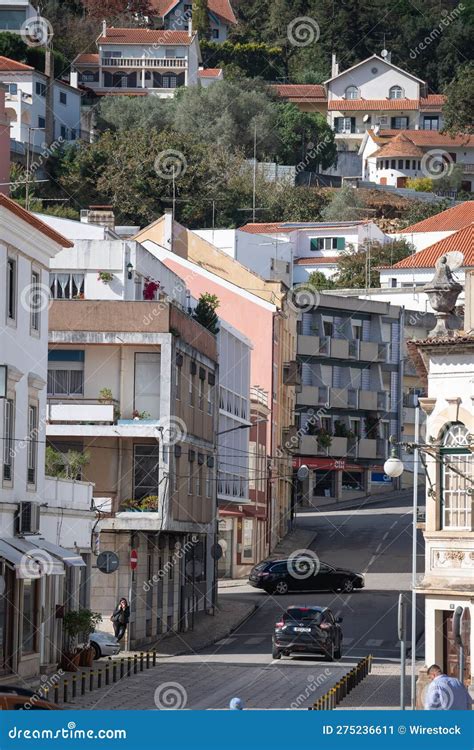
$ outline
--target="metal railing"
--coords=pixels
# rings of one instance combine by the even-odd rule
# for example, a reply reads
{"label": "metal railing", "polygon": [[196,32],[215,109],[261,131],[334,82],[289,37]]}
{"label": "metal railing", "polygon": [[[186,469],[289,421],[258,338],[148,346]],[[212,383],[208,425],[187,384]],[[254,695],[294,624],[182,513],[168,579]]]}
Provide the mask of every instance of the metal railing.
{"label": "metal railing", "polygon": [[358,662],[358,664],[347,673],[331,688],[320,698],[316,700],[314,704],[307,710],[334,710],[337,706],[351,691],[355,687],[370,673],[372,664],[372,655],[368,655]]}
{"label": "metal railing", "polygon": [[188,63],[187,58],[163,58],[146,57],[142,58],[102,58],[102,67],[135,68],[139,69],[156,68],[167,68],[165,69],[176,68],[182,69],[186,68]]}

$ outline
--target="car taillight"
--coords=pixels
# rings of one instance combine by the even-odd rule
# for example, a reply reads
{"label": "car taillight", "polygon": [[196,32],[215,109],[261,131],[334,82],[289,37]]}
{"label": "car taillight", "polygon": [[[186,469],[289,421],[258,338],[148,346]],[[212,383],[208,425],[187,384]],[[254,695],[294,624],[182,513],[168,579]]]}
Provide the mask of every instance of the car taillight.
{"label": "car taillight", "polygon": [[276,628],[282,628],[285,624],[282,620],[281,622],[277,622],[275,625]]}
{"label": "car taillight", "polygon": [[331,627],[332,626],[328,623],[324,622],[320,624],[320,629],[325,630],[329,630]]}
{"label": "car taillight", "polygon": [[266,572],[262,572],[257,575],[260,577],[266,577],[270,575],[270,573]]}

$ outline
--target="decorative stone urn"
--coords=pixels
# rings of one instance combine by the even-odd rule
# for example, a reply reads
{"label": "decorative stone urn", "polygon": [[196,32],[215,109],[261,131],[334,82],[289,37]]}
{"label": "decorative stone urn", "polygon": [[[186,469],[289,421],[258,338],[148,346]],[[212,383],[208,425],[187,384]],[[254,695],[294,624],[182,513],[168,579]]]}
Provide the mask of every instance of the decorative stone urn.
{"label": "decorative stone urn", "polygon": [[456,281],[449,267],[447,257],[444,255],[437,260],[435,268],[436,268],[434,278],[423,287],[423,291],[427,294],[431,306],[434,311],[437,322],[435,328],[429,333],[430,337],[451,336],[455,326],[449,324],[453,315],[459,294],[463,291],[462,285]]}

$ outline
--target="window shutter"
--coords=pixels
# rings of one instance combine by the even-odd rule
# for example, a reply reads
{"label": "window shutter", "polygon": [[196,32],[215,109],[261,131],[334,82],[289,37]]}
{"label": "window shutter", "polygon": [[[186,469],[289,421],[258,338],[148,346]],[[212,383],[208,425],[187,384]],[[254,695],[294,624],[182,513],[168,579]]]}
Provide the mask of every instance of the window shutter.
{"label": "window shutter", "polygon": [[340,132],[340,127],[341,117],[335,117],[334,120],[334,129],[336,133]]}
{"label": "window shutter", "polygon": [[214,386],[216,381],[215,377],[215,373],[209,372],[208,373],[208,383],[213,386],[213,384]]}
{"label": "window shutter", "polygon": [[188,458],[189,462],[194,462],[196,453],[195,450],[191,449],[189,449],[188,454]]}
{"label": "window shutter", "polygon": [[355,133],[356,131],[356,119],[355,117],[351,117],[350,119],[351,123],[351,133]]}
{"label": "window shutter", "polygon": [[182,453],[182,449],[180,445],[176,445],[175,443],[174,450],[174,455],[177,459],[178,458],[180,457]]}
{"label": "window shutter", "polygon": [[316,238],[312,238],[310,241],[310,250],[313,252],[318,250],[318,239]]}
{"label": "window shutter", "polygon": [[196,362],[192,361],[191,360],[190,367],[190,371],[191,375],[195,375],[197,371],[197,367]]}
{"label": "window shutter", "polygon": [[343,237],[338,237],[337,240],[337,249],[340,250],[344,250],[345,248],[345,238]]}
{"label": "window shutter", "polygon": [[200,369],[199,367],[199,379],[201,380],[205,380],[206,378],[206,373],[205,369],[201,367]]}

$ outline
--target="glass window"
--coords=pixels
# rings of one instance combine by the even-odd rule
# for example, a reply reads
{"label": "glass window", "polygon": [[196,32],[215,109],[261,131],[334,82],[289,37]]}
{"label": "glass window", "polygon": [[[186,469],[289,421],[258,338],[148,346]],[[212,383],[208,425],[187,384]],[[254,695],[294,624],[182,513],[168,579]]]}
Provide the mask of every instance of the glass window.
{"label": "glass window", "polygon": [[48,366],[48,371],[47,392],[49,396],[64,396],[83,395],[84,389],[84,363],[80,362],[76,363],[50,362]]}
{"label": "glass window", "polygon": [[244,561],[251,561],[254,556],[254,547],[253,543],[254,531],[254,523],[253,519],[249,518],[245,518],[243,521],[242,552],[242,557]]}
{"label": "glass window", "polygon": [[59,100],[61,104],[66,105],[67,103],[67,94],[64,92],[60,92],[59,96]]}
{"label": "glass window", "polygon": [[359,90],[357,86],[351,85],[346,88],[345,94],[345,98],[351,100],[359,99],[360,98],[359,94]]}
{"label": "glass window", "polygon": [[456,423],[451,425],[445,434],[441,454],[442,480],[441,496],[442,506],[442,516],[441,520],[443,529],[455,529],[460,530],[471,529],[471,514],[472,500],[471,493],[474,483],[474,456],[469,449],[470,434],[463,423]]}
{"label": "glass window", "polygon": [[53,272],[55,273],[50,273],[50,288],[53,299],[82,299],[84,296],[84,273]]}
{"label": "glass window", "polygon": [[162,77],[162,87],[165,88],[171,89],[172,88],[176,88],[177,86],[177,78],[175,74],[173,73],[167,73],[169,74],[164,74]]}
{"label": "glass window", "polygon": [[134,499],[140,499],[150,495],[154,496],[158,496],[159,466],[159,445],[134,445]]}
{"label": "glass window", "polygon": [[8,258],[7,265],[7,318],[13,321],[16,320],[16,305],[17,283],[17,265],[16,260],[12,258]]}
{"label": "glass window", "polygon": [[395,85],[396,86],[392,86],[389,90],[389,99],[399,99],[403,98],[403,90],[401,86]]}
{"label": "glass window", "polygon": [[439,116],[424,116],[423,121],[423,129],[428,130],[432,130],[439,131]]}
{"label": "glass window", "polygon": [[36,616],[37,618],[36,594],[37,590],[36,581],[28,579],[24,579],[23,584],[23,597],[22,640],[22,649],[23,653],[30,653],[36,651]]}
{"label": "glass window", "polygon": [[15,402],[11,399],[4,399],[4,419],[3,462],[3,479],[9,481],[13,480],[14,439]]}
{"label": "glass window", "polygon": [[8,85],[8,90],[11,96],[12,95],[17,95],[18,91],[18,85],[15,83],[11,83],[9,84]]}
{"label": "glass window", "polygon": [[32,271],[31,278],[30,310],[30,326],[32,330],[39,331],[41,307],[42,300],[40,286],[40,274],[36,271]]}
{"label": "glass window", "polygon": [[35,87],[36,94],[41,96],[44,97],[46,96],[46,86],[45,84],[40,82],[36,82]]}
{"label": "glass window", "polygon": [[30,404],[28,408],[28,456],[27,478],[28,484],[36,484],[36,475],[38,444],[38,411],[37,406]]}
{"label": "glass window", "polygon": [[204,380],[200,378],[199,379],[199,391],[198,400],[199,408],[202,412],[204,408]]}
{"label": "glass window", "polygon": [[398,116],[400,117],[392,117],[391,120],[391,125],[392,129],[408,129],[408,117],[402,116]]}
{"label": "glass window", "polygon": [[194,381],[195,377],[194,374],[190,374],[189,379],[189,402],[190,406],[194,407],[194,392],[195,390],[194,385]]}

